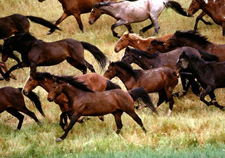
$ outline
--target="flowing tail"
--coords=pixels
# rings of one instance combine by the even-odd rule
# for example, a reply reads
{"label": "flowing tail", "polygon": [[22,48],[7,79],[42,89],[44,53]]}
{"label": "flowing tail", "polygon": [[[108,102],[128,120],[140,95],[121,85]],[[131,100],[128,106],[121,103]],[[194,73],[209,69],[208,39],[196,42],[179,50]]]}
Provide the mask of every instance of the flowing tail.
{"label": "flowing tail", "polygon": [[88,50],[91,54],[92,52],[92,54],[99,63],[101,65],[102,69],[105,67],[107,61],[107,57],[102,53],[100,49],[93,45],[89,43],[82,41],[81,42],[82,46],[83,44],[84,49]]}
{"label": "flowing tail", "polygon": [[105,90],[117,89],[121,89],[122,88],[118,85],[109,80],[107,80],[107,86]]}
{"label": "flowing tail", "polygon": [[172,1],[167,1],[165,2],[164,3],[164,4],[166,8],[170,8],[177,12],[179,14],[184,15],[182,16],[187,16],[188,18],[188,14],[187,13],[178,2]]}
{"label": "flowing tail", "polygon": [[51,29],[53,33],[55,30],[56,29],[61,31],[61,29],[54,24],[53,24],[50,22],[42,18],[33,16],[26,16],[27,18],[31,20],[31,21],[42,25]]}
{"label": "flowing tail", "polygon": [[127,92],[130,94],[134,101],[138,101],[136,100],[141,99],[153,112],[157,113],[157,112],[154,105],[153,104],[148,94],[144,88],[143,87],[139,87],[135,89],[133,89]]}
{"label": "flowing tail", "polygon": [[[45,117],[45,115],[42,109],[41,103],[38,96],[35,94],[37,93],[35,93],[31,91],[31,93],[30,91],[28,95],[26,95],[34,104],[38,110],[42,115],[43,116]],[[22,88],[18,88],[21,92],[22,94]]]}

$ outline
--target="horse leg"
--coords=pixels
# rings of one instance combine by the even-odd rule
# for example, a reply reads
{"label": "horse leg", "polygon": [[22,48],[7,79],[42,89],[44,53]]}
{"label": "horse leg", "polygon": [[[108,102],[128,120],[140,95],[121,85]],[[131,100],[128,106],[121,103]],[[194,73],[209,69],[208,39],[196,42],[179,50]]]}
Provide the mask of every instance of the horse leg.
{"label": "horse leg", "polygon": [[158,108],[164,101],[168,101],[167,100],[166,94],[164,90],[165,89],[161,90],[158,92],[159,99],[157,103],[157,107],[155,108]]}
{"label": "horse leg", "polygon": [[130,33],[134,33],[130,24],[129,25],[125,25],[129,32]]}
{"label": "horse leg", "polygon": [[19,121],[17,128],[19,130],[20,130],[23,122],[24,116],[15,109],[10,107],[11,108],[7,108],[6,111],[17,118]]}
{"label": "horse leg", "polygon": [[35,78],[36,78],[36,73],[37,69],[35,68],[37,68],[37,64],[33,62],[31,62],[30,67],[30,75]]}
{"label": "horse leg", "polygon": [[225,22],[222,22],[222,24],[223,36],[225,36]]}
{"label": "horse leg", "polygon": [[[143,34],[144,33],[148,30],[154,26],[153,23],[143,28],[139,31],[139,34]],[[149,18],[152,23],[152,20],[150,16]]]}
{"label": "horse leg", "polygon": [[95,70],[93,66],[85,60],[84,61],[84,62],[87,68],[93,73],[95,73]]}
{"label": "horse leg", "polygon": [[144,126],[143,125],[142,121],[138,115],[133,111],[126,111],[126,113],[134,119],[143,130],[145,133],[147,132]]}
{"label": "horse leg", "polygon": [[86,74],[87,72],[87,68],[84,62],[82,64],[80,60],[79,62],[71,58],[68,58],[66,59],[69,64],[78,69],[81,71],[82,71],[83,74]]}
{"label": "horse leg", "polygon": [[119,26],[122,25],[126,25],[126,22],[122,20],[118,20],[116,23],[111,26],[111,30],[113,34],[114,37],[120,38],[120,35],[119,37],[118,33],[115,32],[114,29]]}
{"label": "horse leg", "polygon": [[167,99],[169,103],[169,109],[167,113],[168,118],[169,117],[171,113],[173,108],[174,102],[172,94],[172,88],[170,87],[168,87],[164,89],[166,94]]}
{"label": "horse leg", "polygon": [[78,24],[81,31],[83,32],[83,26],[80,16],[80,14],[73,14],[73,15],[75,18]]}
{"label": "horse leg", "polygon": [[116,133],[119,134],[123,126],[121,119],[121,114],[122,116],[123,111],[118,111],[113,113],[117,127],[117,129]]}
{"label": "horse leg", "polygon": [[211,105],[215,105],[217,107],[222,110],[224,110],[225,107],[218,104],[217,99],[216,101],[216,97],[214,91],[213,91],[209,93],[209,95],[211,99],[210,103]]}
{"label": "horse leg", "polygon": [[[64,12],[60,18],[56,21],[55,25],[57,26],[59,24],[68,17],[68,16],[69,15]],[[48,35],[52,34],[55,30],[55,28],[51,28],[47,33],[47,35]]]}
{"label": "horse leg", "polygon": [[206,13],[202,11],[198,16],[196,19],[194,27],[194,30],[197,30],[197,28],[199,20],[200,20],[207,25],[212,25],[212,23],[210,22],[205,21],[203,18],[204,15],[205,17]]}
{"label": "horse leg", "polygon": [[212,105],[211,104],[211,103],[205,100],[205,96],[207,95],[213,90],[211,86],[207,85],[207,86],[204,90],[202,94],[200,96],[200,100],[206,104],[208,106]]}
{"label": "horse leg", "polygon": [[65,139],[68,134],[68,133],[72,128],[80,116],[77,112],[74,112],[71,118],[71,120],[65,131],[65,132],[61,137],[56,140],[58,142],[59,142]]}
{"label": "horse leg", "polygon": [[3,76],[5,79],[5,80],[9,81],[9,76],[11,72],[15,70],[21,68],[29,66],[26,64],[27,63],[21,62],[20,63],[13,66],[9,69],[10,70],[6,72]]}

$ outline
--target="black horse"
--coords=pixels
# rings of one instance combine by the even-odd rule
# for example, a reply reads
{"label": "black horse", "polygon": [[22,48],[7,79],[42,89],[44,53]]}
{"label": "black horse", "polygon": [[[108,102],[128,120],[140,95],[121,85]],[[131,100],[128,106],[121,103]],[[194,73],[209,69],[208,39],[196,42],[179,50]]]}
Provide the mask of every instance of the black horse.
{"label": "black horse", "polygon": [[[214,91],[217,88],[221,88],[225,87],[225,81],[224,83],[225,77],[225,62],[208,62],[201,59],[195,55],[189,53],[184,51],[180,56],[177,62],[176,67],[179,71],[180,68],[185,69],[189,68],[190,71],[191,69],[191,73],[196,77],[198,81],[201,85],[204,90],[202,94],[200,96],[200,100],[204,102],[207,106],[214,105],[220,109],[224,109],[224,106],[219,105],[217,101],[215,96]],[[211,101],[209,102],[205,100],[205,95],[209,95],[211,99]]]}

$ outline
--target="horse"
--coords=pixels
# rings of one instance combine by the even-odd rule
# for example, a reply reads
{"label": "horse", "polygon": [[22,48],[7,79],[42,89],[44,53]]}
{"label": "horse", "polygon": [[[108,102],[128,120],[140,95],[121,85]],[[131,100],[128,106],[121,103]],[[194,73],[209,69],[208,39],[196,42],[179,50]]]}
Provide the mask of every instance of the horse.
{"label": "horse", "polygon": [[72,128],[80,116],[101,116],[110,113],[114,115],[115,120],[117,127],[116,133],[119,134],[121,130],[123,125],[122,126],[121,115],[125,112],[134,119],[142,129],[146,132],[146,130],[143,125],[142,121],[139,117],[135,112],[134,105],[134,101],[140,98],[150,108],[154,111],[156,111],[149,97],[147,92],[141,87],[135,89],[128,92],[126,92],[120,89],[116,89],[107,91],[99,92],[95,92],[90,89],[84,84],[78,81],[75,81],[73,77],[58,77],[60,76],[56,77],[49,92],[48,97],[48,101],[53,101],[57,96],[63,93],[68,97],[69,101],[70,113],[71,120],[64,133],[61,137],[56,140],[57,142],[61,141],[66,138],[67,134]]}
{"label": "horse", "polygon": [[[22,112],[30,117],[35,120],[38,125],[41,125],[40,121],[37,118],[35,114],[28,109],[26,108],[24,98],[21,91],[22,89],[23,88],[6,87],[8,86],[0,88],[0,113],[1,113],[6,110],[9,113],[18,119],[19,121],[17,128],[17,130],[19,130],[21,129],[24,117],[20,112]],[[41,103],[37,95],[33,92],[32,92],[27,95],[27,96],[34,104],[38,110],[42,115],[42,116],[46,116],[45,115],[41,107]]]}
{"label": "horse", "polygon": [[215,55],[218,56],[219,61],[224,61],[225,59],[225,52],[224,54],[225,48],[225,44],[216,44],[209,41],[208,41],[207,37],[203,36],[198,32],[193,30],[189,31],[176,31],[172,37],[165,42],[164,41],[164,46],[167,51],[171,50],[175,48],[185,46],[189,46],[205,52],[207,52]]}
{"label": "horse", "polygon": [[[216,97],[214,93],[214,90],[218,88],[224,88],[225,86],[224,79],[225,81],[225,71],[224,73],[225,65],[225,61],[221,62],[209,62],[205,61],[194,55],[184,51],[180,56],[178,62],[177,60],[176,69],[182,68],[185,69],[189,68],[191,71],[195,76],[200,83],[204,90],[200,96],[200,100],[206,104],[207,106],[214,105],[220,109],[224,110],[225,108],[224,106],[219,105],[216,99]],[[205,98],[206,94],[207,95],[211,98],[211,102],[206,101]]]}
{"label": "horse", "polygon": [[149,29],[154,26],[155,31],[154,34],[155,35],[157,34],[160,28],[157,19],[165,7],[169,7],[176,11],[178,13],[184,16],[187,16],[187,14],[181,6],[180,4],[174,1],[162,0],[142,0],[140,1],[135,1],[131,2],[129,1],[111,2],[107,2],[95,3],[94,7],[91,12],[89,18],[89,23],[92,25],[102,14],[106,14],[116,19],[117,21],[116,23],[111,26],[111,29],[114,37],[120,38],[120,36],[113,30],[117,27],[121,25],[125,25],[129,32],[134,33],[130,24],[133,23],[141,22],[149,18],[152,22],[152,24],[145,27],[140,30],[140,33],[143,33]]}
{"label": "horse", "polygon": [[169,117],[172,111],[174,102],[172,94],[173,90],[177,84],[178,82],[178,78],[173,70],[167,67],[163,67],[146,70],[137,69],[133,69],[130,64],[129,64],[119,61],[115,62],[111,62],[104,74],[104,77],[111,79],[115,77],[118,77],[124,84],[127,90],[129,90],[134,89],[138,87],[142,87],[149,93],[151,93],[158,92],[159,98],[157,105],[158,108],[164,101],[169,102],[169,109],[167,115]]}
{"label": "horse", "polygon": [[165,41],[162,41],[155,39],[151,41],[147,47],[147,52],[149,53],[153,53],[157,52],[164,53],[169,52],[165,49],[164,44]]}
{"label": "horse", "polygon": [[42,18],[33,16],[26,16],[19,14],[13,14],[5,17],[1,17],[0,20],[0,39],[4,39],[9,37],[14,34],[24,33],[29,32],[30,24],[29,19],[34,22],[42,25],[51,29],[54,29],[61,30],[61,29],[57,27],[57,26],[46,20]]}
{"label": "horse", "polygon": [[145,39],[141,37],[134,33],[131,33],[127,32],[125,33],[124,33],[122,37],[118,40],[114,48],[114,51],[117,52],[118,52],[123,49],[129,46],[131,46],[137,49],[144,50],[142,51],[147,51],[147,48],[149,44],[152,41],[156,39],[161,41],[165,41],[169,39],[173,34],[169,34],[161,37],[151,37],[145,38]]}
{"label": "horse", "polygon": [[[88,74],[87,74],[79,76],[73,76],[75,80],[77,80],[80,82],[82,82],[88,86],[88,88],[96,92],[98,92],[113,89],[122,89],[118,85],[114,83],[100,75],[96,73],[90,73]],[[48,92],[50,91],[52,83],[53,83],[53,78],[51,74],[46,72],[42,73],[41,72],[37,72],[36,74],[36,78],[32,77],[34,76],[29,76],[23,88],[23,92],[25,95],[29,95],[30,92],[38,86],[40,86]],[[62,113],[60,116],[60,122],[59,124],[63,130],[67,125],[67,117],[64,113],[69,111],[68,103],[68,99],[64,93],[62,93],[53,101],[57,104],[58,104]],[[99,119],[102,119],[103,121],[103,117]],[[64,123],[63,121],[64,119]]]}
{"label": "horse", "polygon": [[[62,15],[55,23],[56,27],[58,25],[64,20],[71,15],[73,15],[77,22],[79,26],[79,28],[83,33],[83,26],[80,15],[85,13],[89,13],[93,7],[96,2],[110,1],[108,0],[71,0],[58,0],[62,5],[63,11],[64,11]],[[48,32],[47,34],[49,35],[55,31],[54,27],[53,29],[52,27]],[[37,0],[40,2],[46,1],[44,0]],[[109,0],[112,1],[117,1],[115,0]]]}
{"label": "horse", "polygon": [[[202,0],[192,0],[192,1],[189,8],[188,16],[190,16],[192,15],[200,9],[202,9],[203,12],[205,12],[201,14],[204,15],[204,13],[210,16],[214,22],[222,27],[223,36],[225,36],[225,8],[224,6],[225,0],[206,0],[208,1]],[[197,29],[197,26],[196,27]]]}
{"label": "horse", "polygon": [[[127,47],[121,59],[121,61],[129,64],[134,63],[141,67],[142,69],[147,70],[154,68],[163,67],[168,67],[175,70],[175,66],[178,59],[184,50],[185,51],[189,52],[203,58],[204,60],[213,61],[218,61],[218,57],[214,55],[203,52],[190,47],[182,47],[166,53],[162,53],[156,52],[152,54],[151,54],[147,52],[136,49],[134,49]],[[188,89],[189,89],[190,85],[192,85],[192,90],[194,94],[198,96],[200,93],[199,87],[198,83],[194,80],[194,77],[185,71],[181,70],[180,73],[181,81],[183,89],[182,92],[179,92],[172,95],[177,96],[182,96],[186,94]],[[186,83],[186,78],[190,82]]]}
{"label": "horse", "polygon": [[84,49],[88,50],[95,58],[98,61],[102,68],[104,68],[107,60],[106,56],[95,46],[87,42],[79,41],[69,38],[53,42],[46,42],[37,39],[29,33],[25,33],[11,37],[5,40],[3,46],[2,61],[6,61],[11,54],[13,54],[14,50],[18,51],[22,57],[22,62],[11,67],[9,71],[3,77],[7,78],[10,73],[14,70],[18,68],[25,67],[30,67],[31,74],[35,77],[36,70],[37,66],[48,66],[55,65],[65,60],[71,65],[76,68],[80,70],[85,74],[87,71],[87,66],[90,71],[95,72],[93,66],[87,62],[84,58]]}

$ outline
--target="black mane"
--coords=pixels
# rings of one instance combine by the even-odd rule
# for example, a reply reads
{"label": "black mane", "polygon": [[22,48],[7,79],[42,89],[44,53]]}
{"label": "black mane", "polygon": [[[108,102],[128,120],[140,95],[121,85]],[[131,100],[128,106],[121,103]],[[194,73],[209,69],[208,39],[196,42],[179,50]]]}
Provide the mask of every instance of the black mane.
{"label": "black mane", "polygon": [[127,47],[126,51],[124,52],[128,51],[132,52],[133,55],[136,55],[145,57],[151,59],[156,58],[159,54],[159,52],[149,53],[148,52],[137,49],[135,49]]}
{"label": "black mane", "polygon": [[174,35],[181,38],[187,38],[193,41],[194,42],[196,42],[202,45],[212,44],[210,43],[212,42],[208,41],[208,38],[204,36],[202,36],[199,32],[192,30],[188,31],[183,31],[185,32],[181,31],[176,31]]}
{"label": "black mane", "polygon": [[53,79],[52,75],[50,73],[46,72],[36,72],[36,77],[35,75],[36,78],[35,79],[39,81],[39,80],[43,80],[44,78]]}

